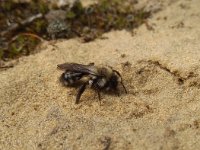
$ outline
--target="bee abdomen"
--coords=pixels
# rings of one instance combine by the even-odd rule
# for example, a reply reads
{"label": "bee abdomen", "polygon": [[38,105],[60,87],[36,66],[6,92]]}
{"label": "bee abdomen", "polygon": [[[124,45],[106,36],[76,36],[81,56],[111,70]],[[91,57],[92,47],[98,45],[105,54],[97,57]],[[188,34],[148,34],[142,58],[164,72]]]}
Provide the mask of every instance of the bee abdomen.
{"label": "bee abdomen", "polygon": [[79,81],[82,76],[83,76],[82,73],[68,72],[66,72],[62,74],[60,79],[64,85],[68,86],[72,85],[78,81],[78,79]]}

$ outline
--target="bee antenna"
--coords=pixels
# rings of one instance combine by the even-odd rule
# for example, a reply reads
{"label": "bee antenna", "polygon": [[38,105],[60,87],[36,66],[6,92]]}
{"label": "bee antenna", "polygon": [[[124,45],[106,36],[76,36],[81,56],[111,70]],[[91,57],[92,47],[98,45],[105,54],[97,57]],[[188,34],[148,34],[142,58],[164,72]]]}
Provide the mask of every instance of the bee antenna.
{"label": "bee antenna", "polygon": [[121,83],[127,95],[127,93],[128,93],[125,86],[124,86],[122,77],[120,73],[116,70],[112,70],[116,73],[117,73],[117,76],[118,74],[121,79]]}

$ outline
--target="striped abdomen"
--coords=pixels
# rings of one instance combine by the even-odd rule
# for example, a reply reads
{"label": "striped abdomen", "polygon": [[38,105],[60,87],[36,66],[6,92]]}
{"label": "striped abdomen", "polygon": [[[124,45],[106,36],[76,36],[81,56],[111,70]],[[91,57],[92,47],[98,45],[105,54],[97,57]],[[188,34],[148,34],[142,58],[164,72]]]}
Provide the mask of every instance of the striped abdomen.
{"label": "striped abdomen", "polygon": [[76,81],[79,81],[83,75],[82,73],[70,72],[66,72],[62,74],[60,78],[60,81],[66,86],[72,86],[78,82]]}

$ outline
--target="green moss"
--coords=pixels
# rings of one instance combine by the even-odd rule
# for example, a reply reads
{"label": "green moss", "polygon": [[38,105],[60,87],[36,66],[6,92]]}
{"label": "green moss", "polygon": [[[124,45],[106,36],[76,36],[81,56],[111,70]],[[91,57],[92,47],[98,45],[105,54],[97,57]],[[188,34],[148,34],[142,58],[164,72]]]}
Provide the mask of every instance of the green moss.
{"label": "green moss", "polygon": [[76,1],[73,6],[72,9],[73,12],[77,15],[82,15],[80,14],[85,13],[83,12],[84,10],[84,9],[81,2],[80,1]]}
{"label": "green moss", "polygon": [[72,19],[76,17],[76,14],[72,11],[68,11],[66,14],[66,18],[68,19]]}
{"label": "green moss", "polygon": [[48,4],[41,1],[40,0],[39,8],[39,12],[43,14],[45,14],[49,11],[48,6]]}
{"label": "green moss", "polygon": [[13,2],[9,1],[2,1],[4,2],[0,2],[1,4],[0,3],[0,8],[1,8],[5,11],[10,11],[12,8],[14,4]]}
{"label": "green moss", "polygon": [[[95,39],[99,37],[104,33],[113,30],[120,30],[125,29],[131,31],[135,28],[141,25],[151,14],[150,12],[146,12],[142,9],[138,10],[135,10],[134,5],[134,0],[128,0],[126,1],[122,0],[99,0],[98,2],[85,8],[78,0],[71,9],[67,7],[61,9],[66,11],[66,19],[62,20],[67,24],[66,25],[70,27],[67,38],[72,38],[78,36],[83,38],[85,42],[88,42]],[[0,54],[0,58],[4,57],[15,58],[22,55],[27,55],[33,52],[36,47],[40,41],[32,36],[23,36],[19,33],[32,33],[42,37],[47,37],[47,39],[49,35],[47,32],[48,22],[43,18],[35,21],[28,25],[10,33],[6,38],[8,43],[12,40],[13,36],[19,35],[11,44],[10,43],[8,48],[1,48]],[[0,9],[2,8],[10,18],[14,18],[13,22],[19,22],[24,20],[39,13],[45,14],[49,12],[48,4],[42,2],[38,0],[33,0],[31,3],[21,4],[12,3],[12,1],[6,1],[1,3]],[[8,19],[5,15],[0,14],[0,30],[5,30]]]}
{"label": "green moss", "polygon": [[33,25],[33,28],[36,33],[45,33],[45,31],[47,27],[47,23],[44,19],[40,19],[36,21],[35,21]]}

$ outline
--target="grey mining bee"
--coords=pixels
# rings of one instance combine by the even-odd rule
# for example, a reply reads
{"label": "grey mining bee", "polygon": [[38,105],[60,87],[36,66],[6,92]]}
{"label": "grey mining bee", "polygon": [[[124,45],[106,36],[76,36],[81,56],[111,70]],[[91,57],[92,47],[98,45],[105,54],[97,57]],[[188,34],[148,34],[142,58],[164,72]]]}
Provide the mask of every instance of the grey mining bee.
{"label": "grey mining bee", "polygon": [[122,78],[119,72],[113,69],[109,66],[95,66],[93,62],[87,65],[85,65],[74,63],[63,63],[65,64],[60,64],[56,67],[59,67],[57,68],[64,71],[60,77],[60,82],[65,86],[80,86],[78,90],[78,93],[76,97],[76,102],[74,103],[78,104],[81,97],[87,86],[88,86],[93,89],[98,93],[98,97],[101,101],[100,92],[104,90],[109,91],[113,91],[117,93],[119,96],[119,92],[118,85],[120,82],[127,94],[127,91],[123,83]]}

